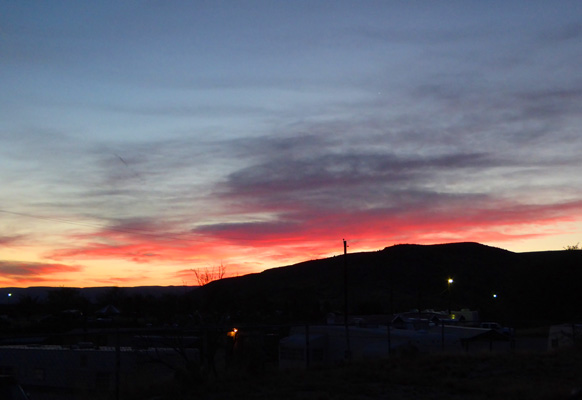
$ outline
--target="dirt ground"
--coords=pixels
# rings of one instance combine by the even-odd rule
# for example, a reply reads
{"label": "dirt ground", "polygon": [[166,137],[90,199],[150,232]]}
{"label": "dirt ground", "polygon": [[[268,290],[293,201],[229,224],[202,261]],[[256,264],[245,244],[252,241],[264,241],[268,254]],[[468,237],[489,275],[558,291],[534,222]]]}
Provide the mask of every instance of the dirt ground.
{"label": "dirt ground", "polygon": [[390,359],[290,371],[256,371],[234,370],[225,375],[209,381],[168,387],[157,399],[262,399],[325,400],[338,399],[342,400],[403,399],[465,399],[470,400],[493,399],[582,399],[582,348],[570,348],[555,352],[530,352],[463,354],[452,355],[440,354],[420,354],[413,357],[394,357]]}

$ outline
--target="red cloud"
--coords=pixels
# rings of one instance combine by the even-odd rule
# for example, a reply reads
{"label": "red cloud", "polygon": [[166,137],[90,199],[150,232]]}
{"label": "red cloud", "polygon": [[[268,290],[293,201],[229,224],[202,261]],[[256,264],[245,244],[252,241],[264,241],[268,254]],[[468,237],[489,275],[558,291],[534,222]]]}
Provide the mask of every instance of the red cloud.
{"label": "red cloud", "polygon": [[[57,249],[44,256],[55,261],[76,260],[122,260],[142,264],[149,264],[148,268],[166,267],[177,264],[186,265],[190,268],[197,268],[201,265],[206,266],[215,264],[221,260],[230,257],[238,251],[235,247],[220,240],[212,239],[208,240],[190,232],[184,235],[169,234],[167,230],[155,235],[151,229],[145,234],[127,230],[121,231],[117,229],[106,229],[90,234],[76,235],[71,242],[76,243],[76,247]],[[108,277],[99,282],[105,284],[121,284],[139,280],[144,281],[151,280],[150,276],[138,278],[133,273],[131,277]],[[182,278],[173,272],[169,272],[173,278]],[[189,280],[192,276],[183,278]]]}
{"label": "red cloud", "polygon": [[133,286],[137,282],[144,282],[151,281],[152,278],[148,276],[142,275],[141,276],[131,275],[132,276],[120,277],[109,277],[101,279],[93,279],[93,282],[100,285],[109,286],[113,285],[114,286],[122,286],[126,285]]}
{"label": "red cloud", "polygon": [[254,248],[256,254],[267,252],[271,261],[285,262],[324,257],[341,252],[341,239],[345,238],[352,243],[357,242],[359,251],[378,249],[397,243],[417,243],[424,244],[460,241],[473,241],[485,243],[510,241],[549,234],[541,228],[545,226],[549,228],[555,223],[572,221],[582,214],[582,201],[568,203],[543,205],[497,204],[492,208],[478,207],[472,205],[452,204],[447,207],[402,210],[396,213],[389,210],[373,210],[343,214],[335,214],[323,212],[306,217],[304,223],[291,224],[284,222],[277,228],[275,221],[264,224],[240,224],[211,226],[205,227],[200,231],[225,242]]}
{"label": "red cloud", "polygon": [[63,273],[78,272],[82,270],[83,267],[72,265],[45,263],[21,262],[17,261],[0,261],[0,273],[5,276],[14,277],[29,277],[47,275],[58,273]]}
{"label": "red cloud", "polygon": [[38,284],[42,283],[63,284],[67,279],[60,278],[55,283],[55,278],[51,278],[52,275],[57,274],[77,273],[83,270],[83,266],[52,263],[22,262],[17,261],[0,261],[0,274],[2,277],[2,283],[6,285],[17,285],[21,286]]}
{"label": "red cloud", "polygon": [[[160,265],[186,265],[184,269],[171,273],[173,277],[193,283],[192,269],[211,267],[222,262],[227,266],[227,276],[240,275],[286,264],[337,254],[342,251],[341,239],[346,238],[358,251],[378,249],[397,243],[414,243],[425,244],[457,241],[500,242],[546,234],[538,229],[543,226],[549,227],[554,223],[575,220],[582,212],[582,202],[533,205],[497,202],[492,206],[484,200],[454,199],[448,202],[435,202],[432,208],[415,205],[395,210],[389,208],[352,212],[335,212],[327,210],[296,210],[273,221],[232,224],[219,224],[203,226],[183,235],[169,234],[162,230],[158,236],[151,227],[147,234],[111,229],[75,237],[79,246],[57,250],[50,254],[50,258],[56,260],[82,259],[89,260],[122,260]],[[107,278],[101,283],[110,284],[130,282],[133,278]]]}
{"label": "red cloud", "polygon": [[405,209],[401,210],[379,209],[341,214],[336,214],[324,211],[295,216],[296,224],[289,221],[239,224],[220,224],[202,227],[197,232],[222,240],[247,246],[265,247],[280,244],[319,243],[329,241],[338,241],[343,237],[364,240],[382,240],[386,243],[408,241],[412,242],[431,241],[431,237],[470,237],[478,241],[502,241],[531,236],[536,234],[526,228],[532,225],[549,225],[554,223],[575,220],[577,216],[582,215],[582,202],[542,205],[524,205],[512,203],[504,204],[498,203],[493,207],[477,207],[462,203],[423,209]]}

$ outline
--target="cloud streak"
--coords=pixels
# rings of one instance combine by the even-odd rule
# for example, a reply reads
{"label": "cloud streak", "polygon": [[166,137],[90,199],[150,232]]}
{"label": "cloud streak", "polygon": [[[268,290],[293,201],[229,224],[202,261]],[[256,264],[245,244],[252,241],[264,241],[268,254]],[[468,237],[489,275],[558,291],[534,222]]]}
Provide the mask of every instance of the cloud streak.
{"label": "cloud streak", "polygon": [[0,273],[2,277],[0,280],[4,284],[33,285],[41,283],[51,283],[55,284],[68,281],[68,279],[63,277],[67,275],[81,273],[84,267],[77,265],[70,265],[55,263],[29,262],[14,261],[4,260],[0,260]]}

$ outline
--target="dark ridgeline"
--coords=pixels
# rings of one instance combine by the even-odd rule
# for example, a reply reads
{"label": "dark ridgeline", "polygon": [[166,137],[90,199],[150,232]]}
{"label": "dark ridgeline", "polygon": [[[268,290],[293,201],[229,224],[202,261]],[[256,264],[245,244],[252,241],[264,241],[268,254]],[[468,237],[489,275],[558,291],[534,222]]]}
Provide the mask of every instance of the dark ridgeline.
{"label": "dark ridgeline", "polygon": [[[479,310],[483,319],[494,319],[507,324],[518,325],[573,321],[579,319],[582,300],[582,251],[571,250],[523,253],[516,253],[475,243],[455,243],[438,245],[398,245],[374,252],[347,254],[349,285],[349,310],[351,314],[376,314],[408,311],[412,309],[435,309],[446,310],[450,305],[454,309],[467,308]],[[316,321],[321,319],[329,312],[341,313],[343,309],[343,254],[330,258],[310,261],[235,278],[228,278],[213,282],[191,293],[194,301],[202,309],[254,322],[278,320],[282,322]],[[449,290],[447,281],[449,277],[455,279]]]}
{"label": "dark ridgeline", "polygon": [[[483,320],[493,320],[510,326],[535,325],[580,321],[582,298],[582,250],[516,253],[475,243],[455,243],[438,245],[397,245],[373,252],[348,253],[346,257],[348,282],[348,311],[350,315],[390,314],[415,309],[455,310],[467,308],[479,311]],[[201,316],[208,322],[222,320],[228,316],[231,321],[254,323],[283,323],[323,322],[328,313],[337,313],[339,322],[344,311],[344,256],[338,248],[338,256],[268,270],[258,273],[214,281],[202,287],[127,287],[121,288],[101,287],[80,289],[72,288],[0,288],[0,313],[10,315],[17,312],[32,316],[41,312],[49,314],[73,308],[79,309],[86,315],[93,315],[101,306],[114,305],[127,314],[149,316],[166,323]],[[454,279],[449,288],[448,278]]]}

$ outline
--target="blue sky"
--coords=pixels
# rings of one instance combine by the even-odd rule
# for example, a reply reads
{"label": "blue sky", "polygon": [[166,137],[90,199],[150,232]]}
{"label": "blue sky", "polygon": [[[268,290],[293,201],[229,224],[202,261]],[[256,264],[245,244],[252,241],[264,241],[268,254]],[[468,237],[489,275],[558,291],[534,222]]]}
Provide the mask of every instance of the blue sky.
{"label": "blue sky", "polygon": [[449,1],[251,1],[0,2],[0,7],[0,164],[0,265],[5,285],[66,284],[74,285],[193,284],[192,269],[226,265],[230,274],[241,274],[342,252],[342,238],[350,241],[352,251],[374,250],[398,243],[436,243],[470,240],[518,251],[562,249],[581,240],[582,142],[582,4],[578,1]]}

